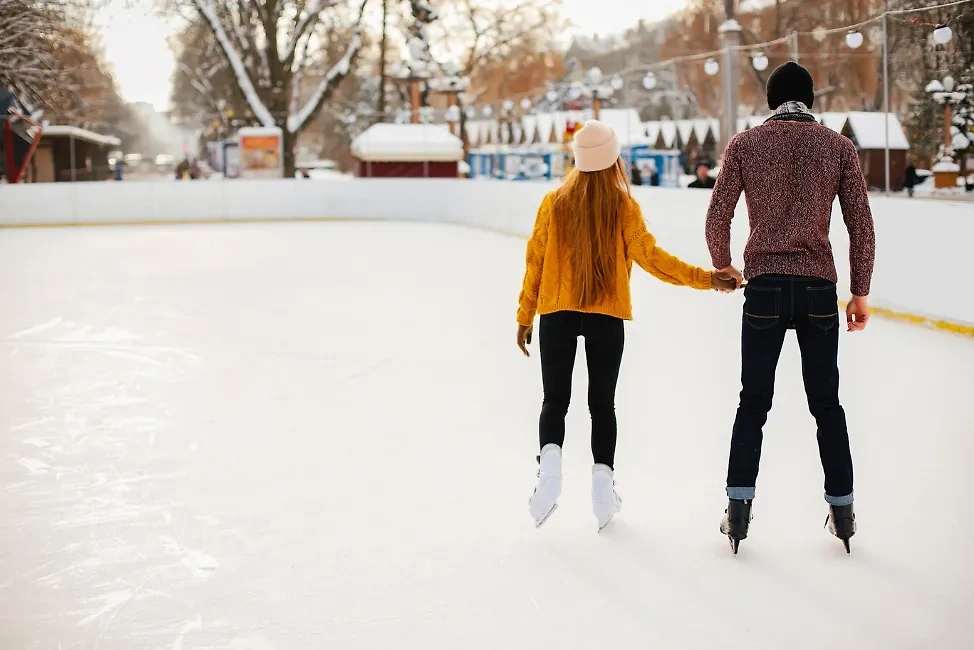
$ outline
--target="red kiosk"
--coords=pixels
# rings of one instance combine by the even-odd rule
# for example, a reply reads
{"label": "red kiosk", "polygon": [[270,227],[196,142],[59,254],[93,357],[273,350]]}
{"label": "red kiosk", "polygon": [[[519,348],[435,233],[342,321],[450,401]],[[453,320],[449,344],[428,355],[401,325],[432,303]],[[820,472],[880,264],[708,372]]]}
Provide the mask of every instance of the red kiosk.
{"label": "red kiosk", "polygon": [[442,125],[426,124],[404,124],[376,123],[354,139],[351,146],[352,152],[357,160],[357,177],[458,178],[458,162],[464,159],[463,142]]}
{"label": "red kiosk", "polygon": [[42,126],[30,118],[22,105],[10,91],[0,88],[0,174],[9,183],[21,182],[31,159],[40,141],[42,130]]}

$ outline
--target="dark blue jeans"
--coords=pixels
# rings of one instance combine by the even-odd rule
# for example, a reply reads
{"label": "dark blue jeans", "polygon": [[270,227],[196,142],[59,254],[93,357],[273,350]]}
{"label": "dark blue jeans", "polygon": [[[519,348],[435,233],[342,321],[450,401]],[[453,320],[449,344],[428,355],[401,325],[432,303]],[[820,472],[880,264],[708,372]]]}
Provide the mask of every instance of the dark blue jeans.
{"label": "dark blue jeans", "polygon": [[840,325],[836,285],[823,279],[796,276],[764,275],[752,279],[745,288],[742,330],[742,388],[731,443],[727,481],[727,497],[735,499],[752,499],[754,495],[759,466],[764,426],[773,401],[776,369],[787,329],[795,329],[801,354],[803,379],[809,409],[817,424],[817,438],[825,479],[825,499],[832,505],[849,505],[853,499],[853,469],[845,413],[839,401],[838,342]]}

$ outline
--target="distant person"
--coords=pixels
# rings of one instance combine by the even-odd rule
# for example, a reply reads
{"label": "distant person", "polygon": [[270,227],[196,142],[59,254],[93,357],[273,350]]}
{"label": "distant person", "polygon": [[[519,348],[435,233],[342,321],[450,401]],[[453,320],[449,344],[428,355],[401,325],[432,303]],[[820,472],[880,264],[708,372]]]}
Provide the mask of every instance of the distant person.
{"label": "distant person", "polygon": [[913,197],[915,192],[915,187],[921,182],[915,166],[913,159],[911,158],[908,162],[905,170],[904,187],[910,197]]}
{"label": "distant person", "polygon": [[[875,249],[874,224],[858,154],[851,140],[818,123],[810,111],[814,101],[813,79],[807,70],[792,61],[774,70],[767,83],[768,106],[775,112],[762,125],[736,135],[727,146],[706,221],[706,236],[714,267],[740,280],[747,279],[742,319],[741,370],[742,389],[731,438],[726,487],[728,505],[720,529],[735,550],[748,533],[765,425],[774,394],[776,370],[787,330],[795,329],[802,362],[802,373],[809,411],[817,423],[817,440],[824,473],[824,496],[829,508],[827,527],[847,547],[856,530],[854,510],[853,469],[845,411],[839,401],[838,347],[840,324],[836,282],[837,276],[830,238],[830,223],[833,204],[837,196],[849,235],[852,298],[846,308],[847,330],[853,332],[864,330],[869,318],[868,297],[874,265]],[[731,264],[731,223],[742,191],[746,201],[751,232],[744,253],[744,276]]]}
{"label": "distant person", "polygon": [[175,172],[175,176],[176,180],[181,180],[185,178],[188,174],[190,169],[190,162],[187,156],[176,166]]}
{"label": "distant person", "polygon": [[631,164],[630,170],[631,184],[635,186],[641,186],[643,182],[641,171],[637,164],[633,161]]}
{"label": "distant person", "polygon": [[711,178],[709,174],[711,167],[709,161],[702,160],[697,162],[695,169],[696,179],[688,185],[688,188],[703,189],[711,189],[715,187],[715,179]]}
{"label": "distant person", "polygon": [[648,232],[639,205],[630,193],[629,177],[616,133],[606,124],[592,120],[574,134],[573,148],[575,164],[560,188],[548,194],[541,203],[527,248],[526,267],[517,314],[517,346],[528,357],[535,315],[540,314],[539,339],[544,396],[539,425],[538,485],[529,501],[529,512],[537,527],[544,523],[557,506],[562,484],[561,460],[578,338],[584,336],[588,373],[588,403],[591,416],[592,482],[592,507],[601,530],[621,508],[621,500],[614,488],[614,462],[617,434],[614,400],[624,345],[624,320],[631,320],[630,274],[633,261],[663,282],[703,290],[733,290],[735,282],[679,260],[657,246],[655,237]]}
{"label": "distant person", "polygon": [[660,186],[660,176],[654,163],[650,167],[649,174],[650,186]]}

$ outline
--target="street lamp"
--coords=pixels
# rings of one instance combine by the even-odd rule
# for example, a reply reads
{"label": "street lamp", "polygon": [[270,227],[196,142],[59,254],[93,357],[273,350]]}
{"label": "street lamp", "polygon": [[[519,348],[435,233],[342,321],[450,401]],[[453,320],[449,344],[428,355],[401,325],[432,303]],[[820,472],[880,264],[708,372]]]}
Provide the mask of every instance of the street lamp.
{"label": "street lamp", "polygon": [[945,45],[951,40],[953,35],[950,27],[947,24],[937,27],[933,33],[933,37],[935,42],[940,45]]}
{"label": "street lamp", "polygon": [[955,79],[948,75],[942,80],[933,80],[925,87],[925,91],[930,94],[933,100],[944,106],[944,136],[941,152],[940,161],[933,167],[934,177],[935,188],[952,188],[956,186],[957,178],[960,168],[953,159],[952,122],[952,106],[965,100],[968,95],[974,88],[969,84],[957,85]]}

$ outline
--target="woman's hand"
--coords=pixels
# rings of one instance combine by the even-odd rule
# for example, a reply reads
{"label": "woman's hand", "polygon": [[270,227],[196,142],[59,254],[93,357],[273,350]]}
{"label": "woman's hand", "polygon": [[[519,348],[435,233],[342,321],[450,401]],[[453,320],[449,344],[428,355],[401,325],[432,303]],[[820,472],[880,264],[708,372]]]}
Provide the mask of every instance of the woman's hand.
{"label": "woman's hand", "polygon": [[711,288],[719,292],[730,293],[735,291],[738,287],[737,280],[729,275],[718,272],[713,272],[711,275]]}
{"label": "woman's hand", "polygon": [[517,342],[518,346],[524,355],[529,357],[530,353],[526,347],[526,345],[530,344],[532,340],[533,326],[525,326],[519,324],[517,330]]}

